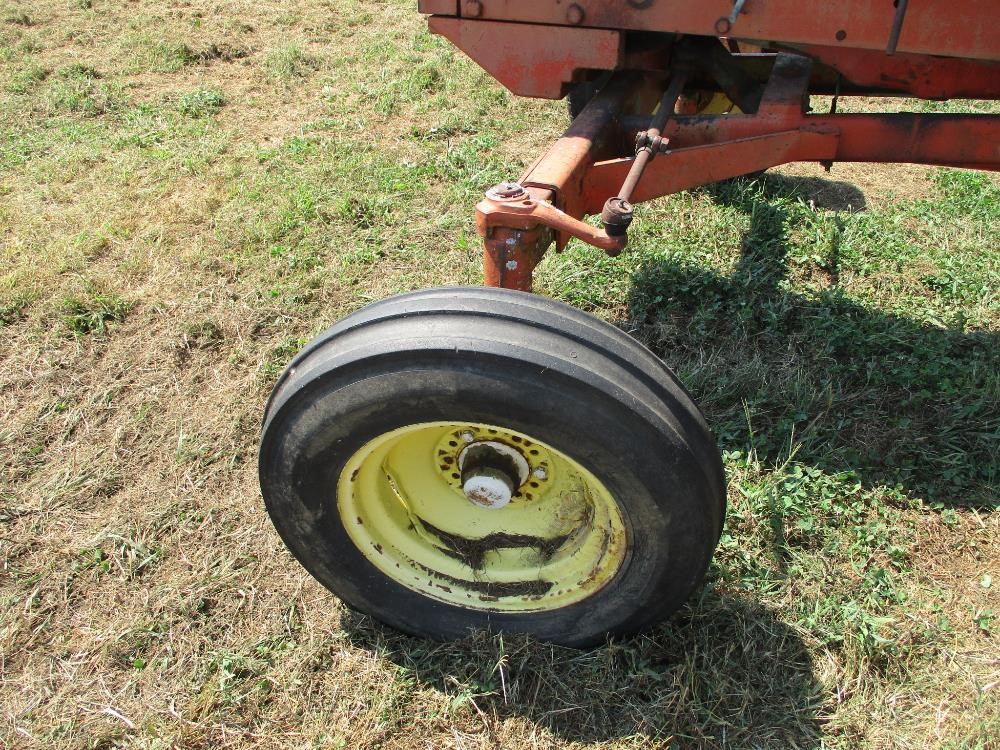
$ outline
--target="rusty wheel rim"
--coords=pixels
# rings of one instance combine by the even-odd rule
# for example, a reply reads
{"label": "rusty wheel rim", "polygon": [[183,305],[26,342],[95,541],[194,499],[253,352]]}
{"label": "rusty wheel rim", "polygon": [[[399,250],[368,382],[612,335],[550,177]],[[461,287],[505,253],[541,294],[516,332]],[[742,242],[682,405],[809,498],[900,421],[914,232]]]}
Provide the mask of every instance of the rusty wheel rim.
{"label": "rusty wheel rim", "polygon": [[607,585],[623,565],[627,548],[626,528],[619,505],[601,481],[577,461],[557,449],[522,433],[494,425],[435,422],[402,427],[371,440],[349,458],[337,482],[337,507],[347,533],[366,559],[383,574],[409,589],[448,604],[491,611],[528,612],[556,609],[585,600]]}

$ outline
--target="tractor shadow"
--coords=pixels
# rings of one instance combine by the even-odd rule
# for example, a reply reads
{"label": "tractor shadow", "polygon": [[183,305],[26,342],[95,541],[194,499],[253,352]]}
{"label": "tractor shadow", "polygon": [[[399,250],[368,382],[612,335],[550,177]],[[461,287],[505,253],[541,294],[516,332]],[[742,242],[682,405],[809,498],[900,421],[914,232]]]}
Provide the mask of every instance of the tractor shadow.
{"label": "tractor shadow", "polygon": [[[864,485],[897,487],[937,504],[995,509],[1000,491],[1000,336],[993,332],[970,332],[930,325],[862,305],[848,298],[840,289],[840,254],[845,225],[840,211],[864,209],[864,197],[854,186],[813,178],[794,178],[769,173],[754,182],[732,181],[703,188],[717,204],[742,211],[751,219],[734,272],[725,276],[692,263],[670,258],[643,266],[632,276],[627,315],[615,322],[648,346],[676,372],[703,409],[723,451],[753,452],[764,464],[780,465],[790,457],[828,472],[851,472]],[[817,255],[810,267],[816,293],[808,297],[788,291],[786,281],[793,272],[789,256],[789,196],[797,196],[833,214],[815,244]]]}
{"label": "tractor shadow", "polygon": [[447,695],[448,721],[458,726],[468,723],[472,731],[506,735],[501,725],[510,718],[526,719],[539,729],[569,742],[596,743],[628,739],[648,747],[673,747],[669,740],[681,740],[683,747],[779,747],[818,748],[823,689],[813,676],[813,663],[800,637],[765,607],[716,593],[709,585],[669,621],[648,634],[585,651],[542,644],[520,635],[476,633],[459,642],[437,643],[406,636],[346,608],[340,625],[353,644],[397,665],[419,685]]}

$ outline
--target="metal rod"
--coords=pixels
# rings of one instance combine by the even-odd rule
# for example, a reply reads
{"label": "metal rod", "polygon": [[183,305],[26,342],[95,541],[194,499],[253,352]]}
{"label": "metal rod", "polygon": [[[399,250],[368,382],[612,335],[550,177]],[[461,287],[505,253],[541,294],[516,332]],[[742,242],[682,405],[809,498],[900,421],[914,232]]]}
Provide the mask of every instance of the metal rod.
{"label": "metal rod", "polygon": [[886,51],[886,54],[891,56],[895,54],[898,42],[907,10],[908,0],[897,0],[896,11]]}
{"label": "metal rod", "polygon": [[673,77],[646,132],[648,144],[638,148],[635,159],[618,195],[621,200],[625,201],[629,200],[647,165],[654,155],[654,148],[650,143],[660,137],[669,119],[673,114],[676,103],[682,92],[688,76],[687,71],[677,71]]}

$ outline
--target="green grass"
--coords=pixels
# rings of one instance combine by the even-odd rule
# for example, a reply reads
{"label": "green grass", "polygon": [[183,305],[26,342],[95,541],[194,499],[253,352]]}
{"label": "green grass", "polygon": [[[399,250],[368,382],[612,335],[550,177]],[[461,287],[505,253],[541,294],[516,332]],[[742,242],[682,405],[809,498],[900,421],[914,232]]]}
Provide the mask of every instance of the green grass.
{"label": "green grass", "polygon": [[[486,186],[519,173],[565,126],[565,104],[516,100],[424,26],[411,2],[306,1],[222,10],[202,0],[172,9],[148,0],[129,5],[42,1],[5,8],[0,29],[0,411],[0,676],[0,739],[13,747],[249,747],[784,748],[987,748],[1000,731],[996,662],[1000,521],[1000,185],[988,174],[955,170],[837,166],[828,178],[783,169],[641,205],[628,252],[614,259],[576,243],[541,264],[536,288],[612,321],[642,340],[675,369],[705,411],[723,450],[730,491],[726,531],[705,585],[676,618],[630,641],[579,653],[509,636],[475,634],[456,644],[436,644],[401,636],[341,606],[289,557],[262,511],[255,471],[259,419],[273,380],[309,338],[349,311],[397,291],[482,279],[472,208]],[[995,104],[903,102],[906,109],[998,111]]]}
{"label": "green grass", "polygon": [[291,43],[275,49],[269,53],[264,62],[266,71],[275,79],[288,82],[300,78],[304,78],[319,67],[319,62],[315,56],[305,53],[300,45],[296,43]]}
{"label": "green grass", "polygon": [[198,89],[181,96],[178,105],[178,110],[183,114],[190,117],[203,117],[215,114],[225,105],[225,97],[221,92],[211,89]]}
{"label": "green grass", "polygon": [[108,323],[114,322],[121,323],[132,305],[112,294],[94,294],[85,299],[74,297],[69,297],[64,300],[61,306],[64,324],[75,334],[82,335],[93,333],[102,334],[107,333]]}

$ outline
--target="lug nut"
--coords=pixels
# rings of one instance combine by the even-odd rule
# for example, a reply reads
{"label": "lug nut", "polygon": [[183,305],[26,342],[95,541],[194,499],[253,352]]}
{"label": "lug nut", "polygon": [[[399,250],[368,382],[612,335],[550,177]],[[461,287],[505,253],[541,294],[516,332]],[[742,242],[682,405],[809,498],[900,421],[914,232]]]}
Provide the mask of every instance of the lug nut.
{"label": "lug nut", "polygon": [[543,480],[547,479],[547,471],[542,467],[536,467],[532,473],[536,479]]}

